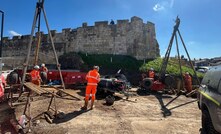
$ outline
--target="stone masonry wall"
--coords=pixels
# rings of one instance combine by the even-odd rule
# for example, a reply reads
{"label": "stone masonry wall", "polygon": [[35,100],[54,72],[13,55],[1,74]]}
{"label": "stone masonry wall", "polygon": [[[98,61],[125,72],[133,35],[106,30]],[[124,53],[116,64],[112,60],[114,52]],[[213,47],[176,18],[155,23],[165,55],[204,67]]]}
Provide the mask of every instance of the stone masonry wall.
{"label": "stone masonry wall", "polygon": [[[74,29],[66,28],[68,29],[63,29],[61,33],[57,33],[55,30],[51,30],[57,54],[59,56],[65,53],[72,52],[80,52],[92,54],[105,54],[128,55],[134,57],[139,60],[148,59],[153,59],[159,56],[160,52],[158,43],[156,39],[155,26],[152,22],[143,23],[143,20],[140,18],[135,16],[131,18],[131,21],[127,20],[117,20],[116,24],[108,24],[108,21],[103,21],[95,22],[95,26],[87,26],[87,23],[83,23],[81,27]],[[3,57],[15,57],[13,58],[7,58],[4,62],[15,62],[8,59],[16,59],[17,56],[20,59],[25,58],[27,55],[28,44],[30,39],[30,35],[24,35],[22,36],[14,36],[11,40],[7,37],[3,37]],[[41,45],[39,53],[39,62],[54,63],[54,55],[53,51],[48,34],[41,33]],[[33,59],[37,42],[37,32],[33,39],[31,55],[33,61]],[[22,64],[25,60],[20,60]]]}

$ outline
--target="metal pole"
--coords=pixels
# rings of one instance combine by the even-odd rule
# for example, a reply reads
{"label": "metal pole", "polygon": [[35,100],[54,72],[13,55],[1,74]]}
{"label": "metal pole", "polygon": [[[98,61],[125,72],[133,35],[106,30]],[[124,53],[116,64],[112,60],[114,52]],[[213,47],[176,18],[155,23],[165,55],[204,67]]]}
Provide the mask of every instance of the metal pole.
{"label": "metal pole", "polygon": [[180,37],[182,43],[186,53],[188,57],[188,59],[192,69],[193,69],[194,75],[196,76],[197,80],[198,83],[196,84],[200,85],[200,81],[198,77],[192,62],[190,56],[188,52],[185,44],[183,39],[179,30],[178,29],[178,33]]}
{"label": "metal pole", "polygon": [[38,24],[38,32],[36,33],[38,33],[37,37],[38,35],[37,39],[37,43],[35,52],[35,56],[34,65],[37,65],[38,64],[39,52],[39,51],[41,40],[40,26],[41,18],[41,9],[42,3],[37,3],[38,13],[37,12]]}
{"label": "metal pole", "polygon": [[160,79],[164,81],[166,71],[167,65],[169,58],[173,42],[174,38],[180,24],[180,19],[177,17],[179,16],[177,16],[174,27],[171,39],[170,40],[169,45],[167,49],[166,53],[161,66],[160,73]]}
{"label": "metal pole", "polygon": [[28,46],[28,50],[26,60],[24,64],[22,65],[24,66],[23,71],[22,83],[20,88],[22,89],[23,85],[25,81],[26,74],[27,70],[27,67],[29,63],[29,61],[31,49],[33,39],[34,31],[36,24],[38,9],[39,8],[36,8],[34,16],[34,18],[32,26],[31,34]]}
{"label": "metal pole", "polygon": [[[184,83],[182,71],[181,59],[180,58],[179,47],[177,38],[177,34],[175,33],[176,46],[177,50],[178,58],[179,62],[179,66],[181,79],[181,87],[183,87],[183,81]],[[180,90],[179,91],[180,93]],[[179,93],[178,92],[178,94],[179,94]]]}
{"label": "metal pole", "polygon": [[59,62],[58,60],[56,51],[54,43],[51,32],[50,31],[48,21],[47,19],[45,10],[43,5],[42,4],[42,8],[44,16],[44,17],[46,24],[48,32],[48,34],[50,38],[53,50],[56,62],[60,77],[63,88],[64,90],[65,88],[64,81],[62,75]]}
{"label": "metal pole", "polygon": [[4,20],[4,12],[0,10],[0,12],[2,15],[1,29],[1,38],[0,51],[0,77],[2,73],[2,53],[3,39],[3,34]]}

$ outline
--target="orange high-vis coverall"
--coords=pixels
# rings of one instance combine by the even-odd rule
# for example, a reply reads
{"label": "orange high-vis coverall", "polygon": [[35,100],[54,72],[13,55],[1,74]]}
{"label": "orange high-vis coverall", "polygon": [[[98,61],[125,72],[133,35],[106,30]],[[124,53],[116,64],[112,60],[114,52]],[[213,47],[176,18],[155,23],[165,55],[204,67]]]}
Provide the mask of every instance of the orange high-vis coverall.
{"label": "orange high-vis coverall", "polygon": [[6,82],[3,75],[1,73],[0,80],[0,99],[3,95],[4,97],[4,89],[6,85]]}
{"label": "orange high-vis coverall", "polygon": [[32,70],[30,73],[32,79],[32,83],[37,84],[35,85],[40,85],[41,83],[41,79],[40,74],[38,70]]}
{"label": "orange high-vis coverall", "polygon": [[87,84],[86,88],[85,101],[88,101],[91,93],[92,96],[91,98],[94,102],[95,99],[95,96],[97,88],[97,83],[99,83],[100,79],[100,75],[96,69],[92,69],[94,70],[89,71],[86,76]]}
{"label": "orange high-vis coverall", "polygon": [[155,71],[150,70],[148,73],[149,78],[154,78],[155,73],[153,72]]}
{"label": "orange high-vis coverall", "polygon": [[184,77],[185,87],[187,91],[187,92],[191,92],[192,90],[192,79],[190,75],[189,74],[185,74]]}

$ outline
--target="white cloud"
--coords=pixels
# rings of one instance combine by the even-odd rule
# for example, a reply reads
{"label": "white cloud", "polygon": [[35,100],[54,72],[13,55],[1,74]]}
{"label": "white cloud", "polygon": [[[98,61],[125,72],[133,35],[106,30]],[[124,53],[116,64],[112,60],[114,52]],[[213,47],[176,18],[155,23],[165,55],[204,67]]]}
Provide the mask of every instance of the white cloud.
{"label": "white cloud", "polygon": [[153,8],[153,10],[157,12],[158,11],[164,10],[165,9],[163,5],[162,7],[162,5],[158,3],[159,4],[156,4]]}
{"label": "white cloud", "polygon": [[171,8],[173,8],[174,4],[174,0],[168,0],[170,1],[166,0],[168,1],[163,1],[154,5],[153,10],[157,12],[160,11],[165,10]]}
{"label": "white cloud", "polygon": [[12,36],[20,36],[22,35],[12,30],[8,32],[10,33],[9,34]]}

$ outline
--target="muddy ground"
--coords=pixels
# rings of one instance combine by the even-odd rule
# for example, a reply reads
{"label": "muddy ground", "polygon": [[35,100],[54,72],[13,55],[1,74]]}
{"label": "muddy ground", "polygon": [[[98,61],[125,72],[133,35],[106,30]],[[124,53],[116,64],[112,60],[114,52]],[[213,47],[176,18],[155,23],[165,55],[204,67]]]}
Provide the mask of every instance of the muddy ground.
{"label": "muddy ground", "polygon": [[[66,90],[80,99],[79,101],[71,97],[65,96],[65,99],[56,98],[56,105],[59,111],[60,111],[59,118],[53,119],[51,124],[46,121],[44,115],[36,116],[46,111],[49,104],[50,98],[46,97],[33,97],[33,100],[31,104],[31,112],[32,118],[35,118],[32,124],[31,133],[42,134],[82,134],[86,133],[99,134],[165,134],[199,134],[201,126],[201,113],[197,106],[197,102],[195,98],[188,98],[183,95],[179,96],[157,93],[150,93],[142,91],[140,92],[136,92],[137,88],[133,88],[131,94],[134,95],[127,100],[125,96],[120,94],[115,96],[115,100],[114,104],[110,106],[106,105],[104,98],[99,96],[95,103],[96,107],[92,110],[83,111],[80,109],[84,102],[83,100],[84,90],[80,89],[70,90]],[[24,105],[19,105],[14,108],[16,120],[22,115],[24,109]],[[5,116],[10,116],[6,111]],[[3,109],[2,104],[0,109]],[[2,124],[0,128],[4,127]],[[4,118],[1,115],[0,118]]]}

